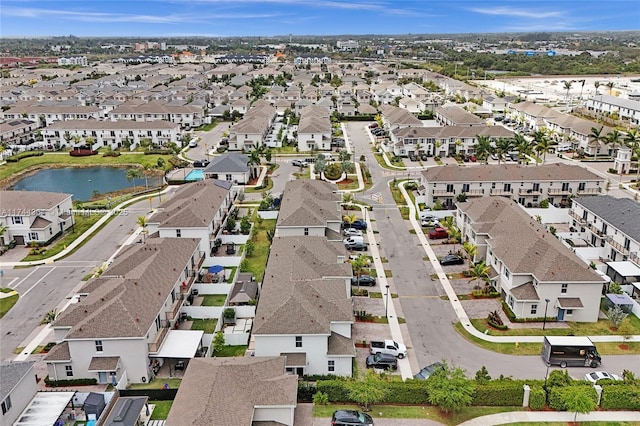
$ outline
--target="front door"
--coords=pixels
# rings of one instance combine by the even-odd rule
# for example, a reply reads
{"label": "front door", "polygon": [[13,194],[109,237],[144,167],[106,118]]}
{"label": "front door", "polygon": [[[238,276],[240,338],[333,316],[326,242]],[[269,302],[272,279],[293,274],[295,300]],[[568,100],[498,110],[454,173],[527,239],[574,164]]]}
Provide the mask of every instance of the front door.
{"label": "front door", "polygon": [[16,242],[17,245],[25,245],[25,241],[24,236],[20,235],[14,235],[14,237],[13,237]]}
{"label": "front door", "polygon": [[564,319],[565,310],[561,308],[558,308],[557,320],[559,321],[563,321]]}
{"label": "front door", "polygon": [[107,373],[105,372],[98,372],[98,383],[107,383]]}

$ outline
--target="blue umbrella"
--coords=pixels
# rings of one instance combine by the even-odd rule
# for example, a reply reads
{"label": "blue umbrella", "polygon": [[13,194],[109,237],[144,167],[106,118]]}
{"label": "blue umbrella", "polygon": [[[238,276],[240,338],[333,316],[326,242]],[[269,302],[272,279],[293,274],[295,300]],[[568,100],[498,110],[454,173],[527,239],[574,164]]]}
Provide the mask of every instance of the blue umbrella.
{"label": "blue umbrella", "polygon": [[208,272],[214,274],[216,274],[222,271],[225,268],[221,265],[213,265],[208,268]]}

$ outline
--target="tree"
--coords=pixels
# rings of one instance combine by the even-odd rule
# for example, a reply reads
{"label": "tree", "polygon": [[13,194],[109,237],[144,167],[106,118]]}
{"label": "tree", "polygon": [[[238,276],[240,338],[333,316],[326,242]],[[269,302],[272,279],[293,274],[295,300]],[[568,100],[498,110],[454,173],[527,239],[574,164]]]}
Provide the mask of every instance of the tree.
{"label": "tree", "polygon": [[0,244],[1,242],[3,246],[4,245],[4,241],[3,237],[8,228],[5,224],[1,223],[0,224]]}
{"label": "tree", "polygon": [[371,404],[382,401],[389,391],[385,386],[385,381],[372,369],[366,371],[366,373],[363,379],[356,379],[346,382],[346,387],[349,393],[349,398],[362,406],[364,411],[370,411]]}
{"label": "tree", "polygon": [[619,145],[622,138],[622,134],[616,129],[612,130],[609,134],[605,136],[606,142],[609,145],[611,150],[613,150],[613,154],[615,154],[615,151],[618,146]]}
{"label": "tree", "polygon": [[628,314],[623,311],[619,305],[615,305],[607,310],[607,316],[613,327],[616,329],[620,326],[623,321],[627,318]]}
{"label": "tree", "polygon": [[586,414],[596,409],[597,403],[594,397],[595,392],[592,387],[576,386],[567,387],[562,394],[562,401],[567,411],[574,412],[574,423],[577,418],[577,414]]}
{"label": "tree", "polygon": [[250,238],[245,244],[245,253],[247,257],[251,257],[253,255],[255,248],[255,244]]}
{"label": "tree", "polygon": [[539,157],[542,153],[543,165],[546,160],[546,154],[552,145],[551,140],[547,136],[545,132],[541,130],[536,130],[533,135],[533,139],[535,144],[535,149]]}
{"label": "tree", "polygon": [[371,263],[369,256],[364,255],[360,254],[356,259],[351,262],[352,269],[354,274],[356,275],[357,279],[358,289],[360,286],[360,281],[359,279],[364,269],[369,267]]}
{"label": "tree", "polygon": [[488,382],[491,381],[491,377],[488,372],[487,368],[483,365],[480,370],[477,371],[475,375],[475,381],[480,384],[483,384]]}
{"label": "tree", "polygon": [[148,224],[148,219],[146,216],[142,215],[138,216],[136,222],[138,226],[142,228],[143,239],[144,237],[146,240],[146,228]]}
{"label": "tree", "polygon": [[548,388],[552,387],[561,386],[569,386],[573,380],[569,375],[568,370],[554,370],[548,375],[547,386]]}
{"label": "tree", "polygon": [[513,147],[513,140],[508,138],[499,138],[496,144],[495,152],[497,153],[498,157],[498,164],[500,164],[500,162],[505,156]]}
{"label": "tree", "polygon": [[354,197],[353,193],[349,193],[343,193],[342,198],[342,202],[348,204],[352,203],[354,199]]}
{"label": "tree", "polygon": [[616,282],[611,282],[608,289],[608,293],[615,294],[622,294],[623,292],[622,288],[620,284]]}
{"label": "tree", "polygon": [[563,80],[564,86],[564,87],[566,90],[565,100],[568,100],[568,95],[573,83],[573,80],[568,80],[570,81]]}
{"label": "tree", "polygon": [[624,141],[627,147],[631,148],[632,152],[632,157],[635,157],[637,162],[636,165],[636,183],[640,188],[640,133],[637,129],[633,129],[629,131],[625,137]]}
{"label": "tree", "polygon": [[133,167],[126,170],[126,178],[129,182],[133,181],[133,187],[135,187],[135,179],[138,179],[142,177],[142,174],[140,169],[136,167]]}
{"label": "tree", "polygon": [[490,155],[494,153],[494,148],[489,137],[480,135],[476,135],[477,142],[475,146],[476,156],[479,160],[485,162],[485,164],[488,164],[488,159]]}
{"label": "tree", "polygon": [[351,160],[351,155],[348,151],[343,149],[338,151],[338,159],[340,162],[349,161]]}
{"label": "tree", "polygon": [[40,321],[40,325],[44,325],[53,323],[56,320],[58,313],[57,309],[54,308],[46,313],[45,317]]}
{"label": "tree", "polygon": [[470,276],[470,280],[473,280],[476,284],[473,289],[478,289],[477,280],[482,278],[483,280],[487,278],[491,269],[492,268],[484,263],[486,262],[481,262],[476,264],[471,268],[469,272]]}
{"label": "tree", "polygon": [[426,381],[426,386],[430,403],[439,407],[441,411],[446,413],[459,411],[464,407],[470,405],[473,399],[474,383],[465,376],[465,372],[460,367],[453,368],[448,366],[446,362],[443,362],[444,368],[433,373]]}
{"label": "tree", "polygon": [[449,242],[453,244],[454,246],[454,251],[455,249],[455,244],[459,243],[461,239],[461,233],[460,229],[455,226],[453,226],[449,228]]}
{"label": "tree", "polygon": [[350,214],[348,215],[343,216],[343,222],[344,222],[348,225],[347,228],[357,220],[357,216],[354,214]]}
{"label": "tree", "polygon": [[596,97],[597,96],[599,95],[598,91],[600,84],[600,82],[599,81],[595,81],[594,84]]}
{"label": "tree", "polygon": [[609,95],[612,95],[613,87],[614,89],[615,83],[613,81],[609,81],[606,85],[607,89],[608,87]]}
{"label": "tree", "polygon": [[472,243],[468,241],[467,241],[463,243],[463,248],[469,258],[469,267],[471,268],[473,264],[473,259],[475,255],[477,252],[478,247]]}
{"label": "tree", "polygon": [[315,163],[314,168],[317,173],[322,173],[327,170],[325,169],[327,168],[325,156],[322,154],[318,154]]}
{"label": "tree", "polygon": [[220,331],[216,333],[214,338],[212,344],[213,353],[215,354],[219,352],[225,345],[225,341],[224,332]]}
{"label": "tree", "polygon": [[264,157],[267,163],[270,163],[272,159],[272,150],[270,149],[266,149],[264,153]]}
{"label": "tree", "polygon": [[514,138],[514,146],[517,151],[519,155],[519,159],[523,164],[527,162],[526,158],[532,154],[533,147],[529,141],[525,137],[520,134],[516,134]]}
{"label": "tree", "polygon": [[590,145],[595,146],[594,160],[597,159],[597,156],[601,143],[606,142],[606,136],[602,135],[603,127],[602,125],[599,129],[595,127],[591,127],[591,132],[589,135],[590,140]]}

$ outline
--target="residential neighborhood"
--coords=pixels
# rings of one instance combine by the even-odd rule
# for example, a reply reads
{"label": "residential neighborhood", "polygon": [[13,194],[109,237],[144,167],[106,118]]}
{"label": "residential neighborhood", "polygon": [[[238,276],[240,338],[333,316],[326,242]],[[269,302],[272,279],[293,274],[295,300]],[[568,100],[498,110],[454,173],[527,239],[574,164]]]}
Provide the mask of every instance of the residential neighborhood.
{"label": "residential neighborhood", "polygon": [[[454,411],[483,407],[480,416],[499,414],[491,406],[532,414],[574,414],[550,383],[564,376],[568,386],[586,388],[594,407],[580,414],[605,413],[613,422],[636,421],[640,346],[640,261],[639,146],[640,76],[601,74],[594,92],[568,77],[540,77],[468,75],[431,68],[422,60],[401,57],[402,48],[418,49],[419,43],[389,40],[381,43],[347,37],[328,44],[247,45],[244,52],[206,53],[210,46],[186,45],[178,49],[153,41],[127,46],[104,44],[107,60],[78,54],[63,45],[56,46],[56,61],[37,67],[3,66],[0,101],[0,230],[2,425],[65,425],[79,421],[101,425],[337,425],[352,407],[365,424],[400,425],[388,407],[427,407],[426,414],[414,415],[428,424],[453,424],[433,385],[464,381],[448,394],[471,388],[468,400]],[[549,335],[567,343],[547,355],[566,357],[556,363],[544,358]],[[360,398],[357,387],[385,389],[374,401]],[[617,380],[585,379],[593,366]],[[464,414],[460,422],[508,423]],[[455,41],[458,48],[475,52],[479,46]],[[60,177],[71,169],[87,174]],[[375,50],[375,60],[358,56]]]}

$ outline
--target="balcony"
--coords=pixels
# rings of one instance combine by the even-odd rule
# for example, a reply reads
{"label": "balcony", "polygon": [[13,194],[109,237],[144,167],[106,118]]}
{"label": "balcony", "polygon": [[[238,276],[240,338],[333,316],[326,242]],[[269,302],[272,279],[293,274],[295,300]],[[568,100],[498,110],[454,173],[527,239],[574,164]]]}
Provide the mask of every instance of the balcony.
{"label": "balcony", "polygon": [[183,304],[184,300],[181,293],[181,295],[174,302],[170,310],[165,312],[166,319],[167,321],[171,321],[176,319],[181,308]]}
{"label": "balcony", "polygon": [[470,190],[464,193],[469,197],[480,197],[484,195],[484,189],[473,189],[475,190]]}
{"label": "balcony", "polygon": [[598,187],[594,188],[588,188],[578,189],[577,192],[578,195],[598,195],[602,193],[602,188]]}
{"label": "balcony", "polygon": [[572,194],[572,190],[571,188],[563,189],[559,189],[549,188],[548,190],[548,194],[551,195],[568,195]]}
{"label": "balcony", "polygon": [[619,252],[624,255],[629,255],[629,250],[627,249],[622,245],[617,242],[611,238],[608,238],[607,240],[610,245]]}
{"label": "balcony", "polygon": [[543,191],[539,189],[537,190],[532,189],[528,189],[520,188],[518,193],[520,194],[518,195],[531,196],[541,196],[543,195]]}
{"label": "balcony", "polygon": [[153,353],[157,353],[162,345],[167,334],[169,330],[169,328],[167,327],[163,327],[158,330],[153,342],[148,344],[148,350],[150,354]]}
{"label": "balcony", "polygon": [[587,221],[582,217],[577,214],[573,211],[570,211],[569,214],[574,220],[581,225],[586,225]]}
{"label": "balcony", "polygon": [[447,196],[451,197],[455,196],[455,191],[441,190],[433,190],[433,196]]}
{"label": "balcony", "polygon": [[513,190],[495,189],[491,189],[490,194],[490,195],[495,196],[510,196],[513,194]]}
{"label": "balcony", "polygon": [[628,259],[633,262],[637,265],[640,265],[640,258],[637,254],[631,253],[630,253]]}
{"label": "balcony", "polygon": [[606,236],[600,229],[596,228],[593,224],[589,223],[587,226],[589,230],[597,236],[601,238],[605,238]]}

